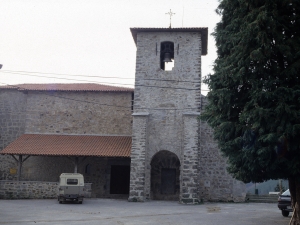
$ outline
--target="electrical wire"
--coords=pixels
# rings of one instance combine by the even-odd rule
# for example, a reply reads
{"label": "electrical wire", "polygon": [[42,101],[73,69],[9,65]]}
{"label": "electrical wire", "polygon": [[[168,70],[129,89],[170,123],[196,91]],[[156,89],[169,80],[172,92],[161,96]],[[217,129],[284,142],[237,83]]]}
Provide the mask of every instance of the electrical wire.
{"label": "electrical wire", "polygon": [[[54,78],[64,80],[79,81],[83,81],[96,84],[105,84],[120,85],[124,85],[133,86],[133,84],[123,84],[119,83],[101,82],[85,80],[82,80],[65,78],[49,76],[42,76],[29,74],[25,74],[14,72],[4,72],[2,73],[16,74],[28,76],[38,77],[45,78]],[[163,86],[145,85],[135,84],[135,87],[143,87],[162,88],[176,89],[187,90],[198,90],[202,91],[198,88],[183,88],[177,87]],[[184,82],[188,82],[192,83],[199,84],[199,82],[185,81],[168,80],[152,79],[144,79],[146,80],[165,81]],[[207,90],[201,90],[204,91],[209,91]],[[1,70],[0,72],[2,72]]]}
{"label": "electrical wire", "polygon": [[174,89],[178,90],[176,89],[183,90],[192,90],[190,91],[194,90],[198,91],[199,90],[200,92],[200,88],[191,88],[193,89],[189,88],[183,88],[175,87],[177,88],[173,87],[163,86],[158,86],[144,85],[137,85],[136,83],[135,87],[149,87],[156,88],[160,88],[164,89],[165,88]]}
{"label": "electrical wire", "polygon": [[97,76],[85,75],[69,74],[52,73],[38,72],[21,71],[7,70],[1,70],[2,73],[2,71],[5,72],[13,72],[22,74],[23,73],[29,73],[46,74],[55,75],[72,76],[87,77],[104,78],[109,78],[126,79],[134,79],[136,78],[131,78],[117,77],[113,77]]}
{"label": "electrical wire", "polygon": [[[48,94],[44,92],[46,91],[38,91],[40,94],[47,95],[47,96],[59,98],[69,100],[86,103],[99,105],[104,106],[115,107],[128,109],[129,107],[130,111],[131,111],[132,106],[122,106],[105,104],[92,101],[80,100],[66,97],[54,95],[55,94]],[[147,111],[156,110],[180,110],[178,111],[185,110],[183,111],[190,110],[199,110],[199,108],[182,108],[184,109],[176,108],[148,108],[138,107],[134,107],[134,110],[149,110]],[[1,82],[0,82],[1,84],[5,84],[5,85],[17,88],[23,88],[16,85],[11,85]],[[130,101],[133,102],[135,101]]]}
{"label": "electrical wire", "polygon": [[[21,71],[5,70],[1,70],[0,72],[15,74],[33,76],[37,76],[29,73],[38,74],[43,74],[58,75],[76,77],[86,77],[99,78],[112,79],[110,78],[117,79],[136,79],[134,78],[118,77],[114,77],[96,76],[85,75],[67,74],[53,73],[37,72]],[[195,83],[199,83],[197,82],[180,80],[162,79],[152,79],[146,78],[143,80],[152,80],[167,81],[182,82]],[[59,77],[51,77],[45,76],[41,76],[39,77],[52,78],[57,78]],[[64,79],[65,78],[58,78],[60,79]],[[127,84],[130,85],[132,84]]]}
{"label": "electrical wire", "polygon": [[[21,71],[5,70],[1,70],[0,72],[6,73],[23,75],[32,76],[38,76],[29,73],[40,74],[44,74],[68,76],[83,77],[103,78],[108,79],[112,79],[110,78],[117,79],[136,79],[134,78],[116,77],[95,76],[86,75],[66,74],[53,73],[37,72]],[[180,80],[164,79],[154,79],[146,78],[143,80],[151,80],[166,81],[183,82],[193,83],[197,83],[199,82],[189,81]],[[40,77],[49,78],[53,78],[66,79],[59,77],[39,76]],[[74,79],[69,79],[72,80]],[[130,85],[132,84],[127,84]],[[75,78],[74,80],[76,80]],[[81,81],[80,79],[79,81]]]}
{"label": "electrical wire", "polygon": [[[119,85],[121,83],[117,83],[101,82],[101,83],[96,81],[82,80],[75,79],[63,78],[59,77],[47,76],[43,76],[28,74],[22,74],[15,72],[3,72],[4,73],[15,74],[29,76],[37,77],[46,78],[52,78],[64,80],[78,81],[91,82],[97,84],[110,84]],[[121,85],[123,85],[133,86],[133,84],[122,84]],[[3,71],[0,71],[1,72]]]}
{"label": "electrical wire", "polygon": [[[95,104],[99,105],[108,106],[116,107],[125,108],[131,108],[131,106],[126,107],[124,106],[111,105],[107,104],[100,103],[92,101],[80,100],[66,97],[54,95],[55,94],[48,94],[44,92],[46,91],[37,91],[41,94],[53,97],[64,99],[80,102]],[[10,86],[18,88],[23,88],[16,85],[11,85],[7,84],[5,85]],[[1,84],[5,84],[1,82],[0,82]]]}

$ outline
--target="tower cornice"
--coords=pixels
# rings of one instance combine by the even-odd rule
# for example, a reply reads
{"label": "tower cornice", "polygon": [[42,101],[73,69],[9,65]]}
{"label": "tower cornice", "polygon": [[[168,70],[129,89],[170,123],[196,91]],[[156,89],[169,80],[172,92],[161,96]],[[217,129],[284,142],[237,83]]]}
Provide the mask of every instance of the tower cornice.
{"label": "tower cornice", "polygon": [[201,39],[202,55],[206,55],[207,53],[208,32],[208,28],[206,27],[187,27],[185,28],[130,28],[135,44],[137,43],[137,34],[143,32],[197,32],[201,33]]}

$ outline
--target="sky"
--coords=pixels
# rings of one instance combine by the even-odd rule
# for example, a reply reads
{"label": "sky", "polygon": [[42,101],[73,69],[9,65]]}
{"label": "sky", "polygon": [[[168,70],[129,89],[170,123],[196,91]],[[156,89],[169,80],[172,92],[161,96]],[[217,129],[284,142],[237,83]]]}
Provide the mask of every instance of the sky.
{"label": "sky", "polygon": [[[3,66],[0,72],[0,85],[28,83],[98,83],[117,86],[134,87],[136,48],[130,31],[130,27],[169,27],[170,18],[167,14],[171,9],[175,14],[172,18],[172,27],[208,27],[209,35],[221,18],[214,12],[218,5],[218,0],[78,0],[0,0],[0,62]],[[208,40],[208,54],[202,57],[202,77],[212,72],[212,65],[217,55],[214,38],[210,34]],[[204,84],[202,90],[203,95],[207,93],[207,88]]]}

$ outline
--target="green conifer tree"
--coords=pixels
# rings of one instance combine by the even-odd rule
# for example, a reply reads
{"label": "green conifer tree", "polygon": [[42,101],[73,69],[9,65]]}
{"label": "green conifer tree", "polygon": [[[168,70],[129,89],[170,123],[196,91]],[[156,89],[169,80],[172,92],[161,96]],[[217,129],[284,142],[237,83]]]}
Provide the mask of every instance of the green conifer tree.
{"label": "green conifer tree", "polygon": [[[205,120],[214,128],[214,135],[221,150],[228,159],[228,171],[236,178],[245,182],[260,182],[270,179],[289,179],[289,185],[294,204],[300,205],[300,27],[300,1],[286,0],[221,0],[216,12],[221,15],[221,20],[217,25],[213,34],[216,42],[218,56],[214,64],[214,73],[207,76],[204,82],[208,84],[210,91],[207,96],[208,104],[200,117]],[[295,224],[300,224],[300,207],[295,215]]]}

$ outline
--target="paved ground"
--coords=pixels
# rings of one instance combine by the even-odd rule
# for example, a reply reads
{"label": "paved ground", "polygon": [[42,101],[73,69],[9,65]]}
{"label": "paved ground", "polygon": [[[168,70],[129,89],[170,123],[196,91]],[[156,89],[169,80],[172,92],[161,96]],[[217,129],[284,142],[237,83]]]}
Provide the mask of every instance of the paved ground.
{"label": "paved ground", "polygon": [[54,199],[48,200],[0,200],[0,224],[21,225],[42,224],[47,225],[49,224],[54,225],[66,224],[79,225],[85,224],[94,225],[152,225],[156,224],[187,225],[230,225],[234,224],[241,225],[288,225],[291,216],[286,218],[282,216],[275,203],[207,203],[200,205],[182,205],[176,202],[160,201],[151,201],[143,203],[134,203],[123,200],[97,199],[85,199],[83,204],[60,204]]}

